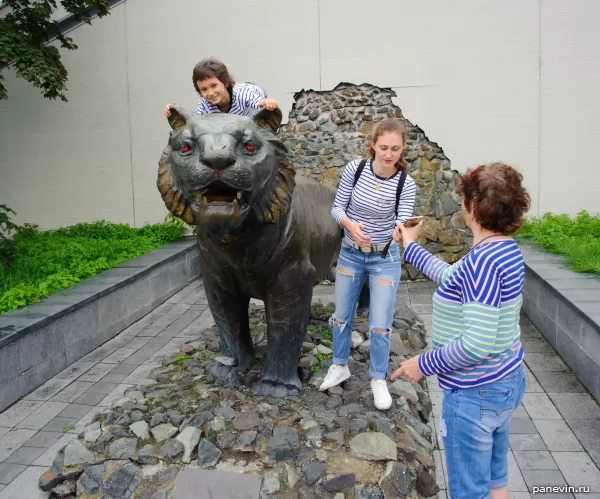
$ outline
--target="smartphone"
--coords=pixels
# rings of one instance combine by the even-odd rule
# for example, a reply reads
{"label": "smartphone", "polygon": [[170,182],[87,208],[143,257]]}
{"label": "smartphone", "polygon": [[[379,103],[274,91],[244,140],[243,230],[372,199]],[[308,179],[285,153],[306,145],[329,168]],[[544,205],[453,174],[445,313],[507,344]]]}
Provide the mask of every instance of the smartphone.
{"label": "smartphone", "polygon": [[404,222],[404,226],[408,228],[416,226],[421,220],[425,218],[424,216],[411,216],[413,217],[408,217],[405,223]]}

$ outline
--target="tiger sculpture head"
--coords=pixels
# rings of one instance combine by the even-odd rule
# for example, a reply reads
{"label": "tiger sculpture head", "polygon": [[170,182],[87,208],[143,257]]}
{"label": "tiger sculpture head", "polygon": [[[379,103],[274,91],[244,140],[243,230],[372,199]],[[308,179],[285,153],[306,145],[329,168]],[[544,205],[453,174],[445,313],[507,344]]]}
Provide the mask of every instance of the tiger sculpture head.
{"label": "tiger sculpture head", "polygon": [[191,226],[206,224],[232,228],[241,226],[250,214],[254,214],[258,223],[276,224],[289,208],[295,183],[295,171],[288,157],[288,150],[274,133],[281,122],[282,114],[280,109],[259,111],[252,117],[224,114],[200,115],[192,114],[179,107],[171,107],[169,122],[172,129],[167,146],[160,157],[157,186],[168,210]]}

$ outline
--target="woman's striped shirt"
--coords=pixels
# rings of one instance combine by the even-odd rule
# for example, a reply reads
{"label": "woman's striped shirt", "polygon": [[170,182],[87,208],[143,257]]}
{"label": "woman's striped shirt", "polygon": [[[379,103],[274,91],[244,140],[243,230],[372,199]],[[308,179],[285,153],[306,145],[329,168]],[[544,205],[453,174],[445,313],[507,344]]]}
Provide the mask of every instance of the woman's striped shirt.
{"label": "woman's striped shirt", "polygon": [[[265,91],[258,86],[252,83],[238,83],[233,86],[231,93],[231,104],[228,114],[242,115],[247,116],[252,116],[259,108],[258,104],[267,97]],[[196,110],[196,114],[207,114],[222,113],[217,105],[213,104],[201,97]]]}
{"label": "woman's striped shirt", "polygon": [[[331,211],[332,216],[339,225],[344,216],[355,222],[362,222],[366,227],[362,232],[367,236],[371,237],[371,244],[375,245],[386,244],[391,240],[396,220],[403,222],[409,217],[413,215],[416,193],[416,182],[407,174],[398,206],[398,217],[394,214],[397,188],[401,174],[399,170],[387,179],[375,176],[372,167],[372,160],[368,160],[353,190],[354,176],[361,160],[357,159],[348,163],[344,169]],[[345,231],[345,235],[350,239],[353,239],[349,232]],[[376,188],[379,183],[380,189]],[[350,200],[350,205],[346,208]]]}
{"label": "woman's striped shirt", "polygon": [[520,340],[520,328],[519,324],[524,278],[524,261],[518,245],[512,240],[502,240],[482,244],[473,248],[466,256],[451,266],[435,257],[414,242],[407,244],[403,258],[440,285],[433,295],[433,331],[432,336],[433,350],[420,355],[418,363],[421,371],[426,376],[437,374],[440,386],[445,389],[466,388],[482,385],[498,380],[518,367],[522,361],[524,353]]}

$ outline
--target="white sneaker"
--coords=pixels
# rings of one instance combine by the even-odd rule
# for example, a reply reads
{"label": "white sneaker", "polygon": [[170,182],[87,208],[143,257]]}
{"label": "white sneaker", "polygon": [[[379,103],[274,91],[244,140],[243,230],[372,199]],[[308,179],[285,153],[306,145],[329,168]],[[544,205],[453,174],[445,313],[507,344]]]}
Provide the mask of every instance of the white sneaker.
{"label": "white sneaker", "polygon": [[320,391],[324,391],[330,388],[339,384],[349,378],[351,374],[347,365],[332,364],[329,369],[322,383],[319,388]]}
{"label": "white sneaker", "polygon": [[374,397],[374,403],[377,409],[382,410],[386,410],[390,408],[392,404],[392,398],[389,393],[387,384],[386,380],[381,379],[375,380],[371,379],[371,387]]}

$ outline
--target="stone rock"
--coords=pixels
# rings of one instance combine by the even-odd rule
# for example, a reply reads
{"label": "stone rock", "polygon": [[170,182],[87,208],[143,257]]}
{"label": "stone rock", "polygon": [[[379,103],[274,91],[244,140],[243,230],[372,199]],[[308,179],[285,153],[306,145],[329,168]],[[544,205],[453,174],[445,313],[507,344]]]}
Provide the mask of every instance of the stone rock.
{"label": "stone rock", "polygon": [[51,493],[51,497],[58,499],[67,498],[73,497],[77,490],[77,483],[73,480],[66,480],[52,489]]}
{"label": "stone rock", "polygon": [[324,438],[326,443],[334,443],[340,446],[344,443],[344,436],[342,432],[340,431],[335,431],[337,432],[332,432],[325,435]]}
{"label": "stone rock", "polygon": [[131,417],[134,422],[138,422],[144,420],[144,416],[145,417],[143,412],[139,410],[135,410],[131,412]]}
{"label": "stone rock", "polygon": [[269,458],[273,461],[282,461],[295,460],[296,457],[290,445],[284,438],[278,437],[274,437],[269,440],[267,449]]}
{"label": "stone rock", "polygon": [[58,485],[64,479],[56,468],[47,471],[43,473],[40,477],[38,481],[38,486],[43,492],[48,492]]}
{"label": "stone rock", "polygon": [[287,479],[290,489],[293,489],[300,480],[300,477],[297,471],[295,466],[285,463],[285,466],[287,474]]}
{"label": "stone rock", "polygon": [[109,455],[110,459],[118,460],[131,458],[135,452],[138,442],[137,438],[120,438],[111,443],[109,449]]}
{"label": "stone rock", "polygon": [[293,449],[297,449],[301,446],[300,435],[297,429],[283,426],[285,427],[278,427],[273,430],[273,437],[285,440],[289,445]]}
{"label": "stone rock", "polygon": [[334,394],[329,397],[327,402],[326,403],[326,408],[330,410],[335,409],[341,406],[342,402],[342,400],[340,396]]}
{"label": "stone rock", "polygon": [[433,451],[433,445],[417,432],[412,426],[408,425],[406,427],[413,438],[419,445],[423,447],[429,451]]}
{"label": "stone rock", "polygon": [[356,476],[353,472],[332,477],[327,479],[320,482],[320,486],[325,490],[332,493],[337,492],[345,492],[355,487],[356,481]]}
{"label": "stone rock", "polygon": [[157,442],[159,443],[166,440],[170,438],[177,433],[177,428],[167,423],[163,423],[152,428],[151,432]]}
{"label": "stone rock", "polygon": [[215,356],[214,359],[215,361],[227,366],[233,366],[236,364],[236,360],[234,358],[223,356]]}
{"label": "stone rock", "polygon": [[280,483],[279,474],[277,471],[270,471],[265,474],[262,481],[261,492],[264,494],[273,494],[279,491],[281,487]]}
{"label": "stone rock", "polygon": [[394,441],[384,434],[375,432],[371,433],[362,433],[355,436],[350,442],[350,447],[353,454],[362,459],[378,461],[381,460],[397,460],[397,454],[396,445]]}
{"label": "stone rock", "polygon": [[420,494],[425,497],[431,497],[435,495],[440,491],[439,487],[436,483],[435,478],[429,473],[425,469],[421,468],[418,472],[415,487],[416,491]]}
{"label": "stone rock", "polygon": [[167,462],[176,462],[179,457],[184,453],[184,446],[182,442],[178,440],[174,439],[168,439],[161,445],[160,450],[161,453],[164,457]]}
{"label": "stone rock", "polygon": [[95,494],[99,491],[102,484],[102,479],[105,469],[105,465],[103,462],[102,464],[87,466],[84,471],[79,480],[77,490],[78,496],[82,496],[84,491],[90,494]]}
{"label": "stone rock", "polygon": [[254,452],[254,443],[256,439],[257,435],[257,430],[248,430],[243,432],[238,436],[237,441],[237,450],[244,452]]}
{"label": "stone rock", "polygon": [[99,422],[95,422],[86,426],[83,432],[84,437],[84,441],[89,443],[93,443],[102,435],[102,430]]}
{"label": "stone rock", "polygon": [[250,410],[239,414],[232,420],[233,427],[237,430],[247,430],[256,428],[261,424],[261,420],[255,410]]}
{"label": "stone rock", "polygon": [[110,475],[104,484],[102,489],[105,495],[106,495],[112,499],[130,499],[132,496],[135,489],[141,481],[142,475],[140,466],[130,462],[123,465]]}
{"label": "stone rock", "polygon": [[148,424],[144,421],[138,421],[130,425],[130,429],[139,439],[144,440],[150,440],[150,429]]}
{"label": "stone rock", "polygon": [[170,410],[166,414],[174,425],[179,426],[182,422],[184,418],[184,415],[183,415],[177,411]]}
{"label": "stone rock", "polygon": [[94,455],[78,440],[74,440],[69,442],[64,450],[64,466],[67,467],[91,463],[95,461]]}
{"label": "stone rock", "polygon": [[323,443],[323,439],[321,430],[318,426],[314,426],[306,434],[307,443],[309,447],[317,448],[321,448]]}
{"label": "stone rock", "polygon": [[302,473],[304,476],[306,485],[311,486],[324,474],[327,468],[327,464],[325,462],[317,461],[312,461],[302,465]]}
{"label": "stone rock", "polygon": [[216,416],[210,423],[212,430],[216,433],[226,430],[226,424],[225,419],[224,417]]}
{"label": "stone rock", "polygon": [[197,445],[198,445],[201,433],[199,429],[195,427],[191,426],[188,426],[175,438],[183,444],[184,452],[182,458],[182,463],[190,463],[192,454]]}
{"label": "stone rock", "polygon": [[196,348],[193,345],[189,344],[185,344],[181,346],[180,350],[182,354],[191,355],[195,353],[196,352]]}
{"label": "stone rock", "polygon": [[230,448],[233,444],[236,438],[235,434],[230,431],[226,431],[217,435],[217,442],[218,446],[222,449],[226,449]]}
{"label": "stone rock", "polygon": [[357,348],[365,341],[361,334],[357,331],[352,331],[351,344],[351,348],[355,349]]}
{"label": "stone rock", "polygon": [[333,353],[331,349],[321,344],[317,346],[317,351],[320,353],[324,355],[329,355]]}
{"label": "stone rock", "polygon": [[219,459],[221,455],[221,451],[208,440],[202,439],[198,446],[198,457],[197,459],[198,467],[202,468],[206,468],[211,467],[215,465]]}
{"label": "stone rock", "polygon": [[389,389],[390,393],[400,396],[404,397],[410,402],[416,404],[419,400],[418,396],[412,384],[406,381],[396,380],[391,385]]}
{"label": "stone rock", "polygon": [[138,454],[136,461],[141,464],[148,465],[153,465],[158,464],[159,460],[158,456],[157,456],[153,446],[151,444],[147,444],[141,448]]}
{"label": "stone rock", "polygon": [[106,448],[114,438],[111,433],[104,433],[91,447],[92,451],[102,454],[106,453]]}
{"label": "stone rock", "polygon": [[408,473],[407,468],[404,464],[397,462],[388,462],[386,469],[379,481],[379,485],[384,495],[385,499],[394,499],[406,497],[409,493],[412,487],[410,474]]}
{"label": "stone rock", "polygon": [[162,413],[163,412],[159,412],[155,414],[154,414],[150,422],[150,427],[154,427],[162,423],[166,420],[166,414]]}

